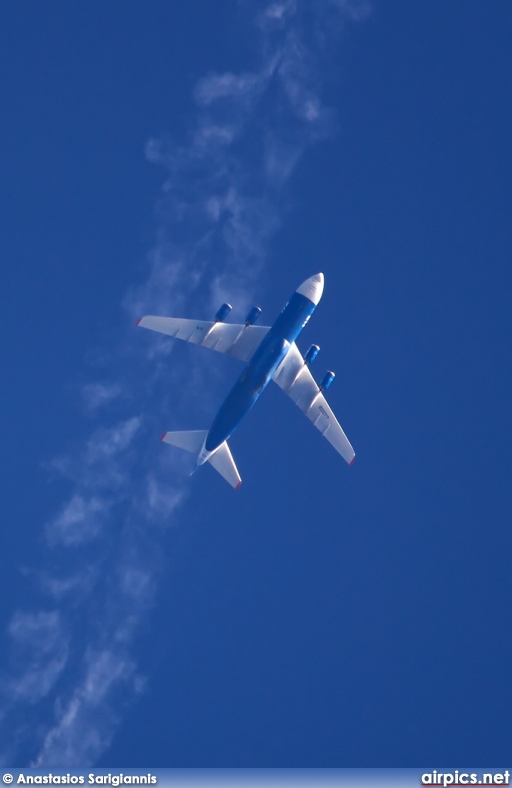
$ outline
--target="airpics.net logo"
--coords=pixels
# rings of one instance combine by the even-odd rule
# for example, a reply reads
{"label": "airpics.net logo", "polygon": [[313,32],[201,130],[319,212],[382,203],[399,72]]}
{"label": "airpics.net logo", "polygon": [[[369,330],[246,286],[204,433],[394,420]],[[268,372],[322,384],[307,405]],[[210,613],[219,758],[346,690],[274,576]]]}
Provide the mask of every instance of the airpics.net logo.
{"label": "airpics.net logo", "polygon": [[421,786],[443,786],[443,788],[450,786],[470,786],[474,785],[493,786],[509,786],[510,782],[510,771],[497,772],[489,773],[461,772],[457,771],[451,772],[443,772],[433,771],[422,774],[421,781]]}

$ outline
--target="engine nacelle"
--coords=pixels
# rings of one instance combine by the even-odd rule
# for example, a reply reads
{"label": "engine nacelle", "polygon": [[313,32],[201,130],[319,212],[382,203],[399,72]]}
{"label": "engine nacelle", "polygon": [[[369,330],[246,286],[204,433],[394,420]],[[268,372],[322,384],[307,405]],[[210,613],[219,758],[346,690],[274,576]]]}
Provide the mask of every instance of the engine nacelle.
{"label": "engine nacelle", "polygon": [[304,357],[304,362],[306,366],[308,366],[313,363],[317,356],[320,351],[320,347],[317,345],[311,345]]}
{"label": "engine nacelle", "polygon": [[215,322],[223,322],[226,318],[232,309],[231,305],[225,302],[219,309],[215,316]]}
{"label": "engine nacelle", "polygon": [[334,380],[335,376],[335,373],[328,371],[325,375],[321,382],[319,387],[320,391],[324,391],[328,389],[331,385]]}
{"label": "engine nacelle", "polygon": [[254,324],[258,319],[261,314],[262,309],[256,306],[250,310],[245,319],[245,325],[246,327]]}

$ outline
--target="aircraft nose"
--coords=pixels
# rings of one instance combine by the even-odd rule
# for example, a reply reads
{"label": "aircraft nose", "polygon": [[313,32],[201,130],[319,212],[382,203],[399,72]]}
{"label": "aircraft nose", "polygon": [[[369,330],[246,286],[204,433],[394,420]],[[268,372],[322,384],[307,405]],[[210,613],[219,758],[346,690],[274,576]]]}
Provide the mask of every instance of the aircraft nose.
{"label": "aircraft nose", "polygon": [[324,287],[324,277],[323,273],[318,273],[305,280],[297,290],[297,292],[306,297],[316,305],[318,304],[322,296]]}

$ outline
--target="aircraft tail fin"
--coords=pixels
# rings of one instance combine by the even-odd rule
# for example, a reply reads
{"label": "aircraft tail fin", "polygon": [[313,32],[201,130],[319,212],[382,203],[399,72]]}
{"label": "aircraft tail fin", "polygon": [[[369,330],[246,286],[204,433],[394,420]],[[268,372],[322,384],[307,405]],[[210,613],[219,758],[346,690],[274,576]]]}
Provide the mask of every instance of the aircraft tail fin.
{"label": "aircraft tail fin", "polygon": [[207,460],[214,468],[234,489],[238,489],[242,482],[226,440],[224,441],[211,457]]}
{"label": "aircraft tail fin", "polygon": [[198,431],[189,431],[167,432],[162,435],[161,440],[169,444],[193,453],[198,454],[202,446],[208,431],[206,430],[200,430]]}

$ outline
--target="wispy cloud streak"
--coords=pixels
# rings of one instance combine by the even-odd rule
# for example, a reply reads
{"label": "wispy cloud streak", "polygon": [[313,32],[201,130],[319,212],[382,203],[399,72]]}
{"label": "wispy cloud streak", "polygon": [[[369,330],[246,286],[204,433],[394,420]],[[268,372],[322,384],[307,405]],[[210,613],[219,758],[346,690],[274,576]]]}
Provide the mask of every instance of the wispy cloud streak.
{"label": "wispy cloud streak", "polygon": [[[172,522],[186,499],[185,470],[175,452],[156,452],[154,436],[159,434],[161,413],[170,412],[170,401],[160,381],[169,379],[168,357],[173,344],[154,337],[144,345],[129,337],[116,355],[118,361],[96,367],[96,377],[82,388],[83,405],[94,426],[86,439],[52,462],[48,471],[68,484],[69,494],[43,528],[44,546],[40,569],[25,570],[36,581],[45,601],[14,613],[8,631],[12,652],[0,686],[3,699],[6,748],[4,762],[22,761],[38,767],[90,765],[109,746],[126,705],[142,691],[145,683],[133,659],[133,642],[143,615],[153,603],[156,583],[160,571],[162,526]],[[184,143],[158,137],[147,141],[146,159],[163,168],[166,174],[158,207],[158,237],[148,257],[148,276],[125,295],[127,315],[190,313],[190,305],[206,315],[229,297],[246,309],[267,257],[270,242],[283,219],[285,187],[307,147],[331,134],[336,125],[331,111],[322,102],[321,57],[331,28],[367,14],[367,3],[354,0],[279,0],[268,3],[240,3],[242,18],[252,20],[257,65],[251,70],[207,74],[195,85],[193,120]],[[186,409],[176,387],[173,393],[173,411]],[[205,368],[193,372],[199,383]]]}

